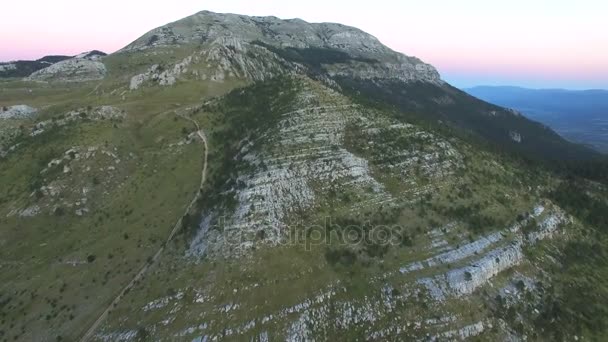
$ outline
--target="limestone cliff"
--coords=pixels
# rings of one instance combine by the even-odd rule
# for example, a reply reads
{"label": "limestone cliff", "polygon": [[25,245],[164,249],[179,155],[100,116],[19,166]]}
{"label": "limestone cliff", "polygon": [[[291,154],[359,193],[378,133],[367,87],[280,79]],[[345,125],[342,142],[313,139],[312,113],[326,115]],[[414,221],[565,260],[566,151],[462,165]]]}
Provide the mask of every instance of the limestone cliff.
{"label": "limestone cliff", "polygon": [[[284,20],[274,17],[254,17],[232,14],[221,14],[203,11],[173,23],[154,29],[124,48],[121,52],[131,52],[163,47],[174,47],[182,45],[191,45],[214,50],[228,49],[233,53],[215,52],[215,60],[222,54],[223,65],[228,68],[231,63],[243,65],[239,60],[248,57],[262,58],[251,45],[263,46],[270,50],[278,50],[295,51],[317,49],[310,52],[320,54],[326,52],[337,54],[335,60],[322,63],[324,71],[331,75],[347,75],[365,79],[384,78],[392,78],[404,81],[422,81],[442,84],[439,74],[434,67],[414,57],[409,57],[394,51],[384,45],[375,37],[356,28],[334,23],[309,23],[299,19]],[[251,74],[255,80],[261,78]]]}

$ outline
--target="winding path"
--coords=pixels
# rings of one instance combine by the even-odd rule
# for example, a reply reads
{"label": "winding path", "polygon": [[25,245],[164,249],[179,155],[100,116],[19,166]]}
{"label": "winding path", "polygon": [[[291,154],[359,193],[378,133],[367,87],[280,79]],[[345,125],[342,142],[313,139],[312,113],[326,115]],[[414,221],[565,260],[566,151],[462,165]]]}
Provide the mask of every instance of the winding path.
{"label": "winding path", "polygon": [[199,187],[195,195],[187,207],[183,215],[178,219],[166,240],[149,261],[144,264],[140,270],[134,277],[120,292],[97,319],[89,328],[79,341],[85,342],[90,340],[94,333],[107,316],[112,309],[116,307],[125,294],[132,289],[137,282],[142,279],[145,274],[158,260],[162,254],[165,248],[182,226],[182,220],[185,215],[188,214],[196,202],[204,185],[206,179],[208,154],[208,143],[204,132],[197,121],[185,115],[177,114],[181,117],[193,123],[197,130],[197,134],[203,143],[204,147],[204,152],[203,169],[201,173],[201,179]]}

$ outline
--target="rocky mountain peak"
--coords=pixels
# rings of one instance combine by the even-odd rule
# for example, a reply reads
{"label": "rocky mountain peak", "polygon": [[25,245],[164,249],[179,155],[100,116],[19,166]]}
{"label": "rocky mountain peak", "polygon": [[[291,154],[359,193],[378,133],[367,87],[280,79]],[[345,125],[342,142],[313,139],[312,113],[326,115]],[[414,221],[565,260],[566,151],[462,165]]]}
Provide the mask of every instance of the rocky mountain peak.
{"label": "rocky mountain peak", "polygon": [[289,59],[281,55],[280,51],[297,52],[305,51],[314,52],[317,59],[321,52],[332,54],[329,59],[319,61],[330,76],[345,75],[366,79],[379,78],[393,78],[405,81],[422,81],[442,84],[439,74],[433,66],[424,63],[417,58],[406,56],[390,49],[373,36],[356,28],[334,23],[309,23],[300,19],[280,19],[276,17],[257,17],[233,14],[224,14],[202,11],[183,19],[152,30],[123,49],[122,52],[131,52],[163,47],[173,47],[189,45],[212,47],[217,45],[229,47],[246,47],[253,44],[272,50],[284,59]]}

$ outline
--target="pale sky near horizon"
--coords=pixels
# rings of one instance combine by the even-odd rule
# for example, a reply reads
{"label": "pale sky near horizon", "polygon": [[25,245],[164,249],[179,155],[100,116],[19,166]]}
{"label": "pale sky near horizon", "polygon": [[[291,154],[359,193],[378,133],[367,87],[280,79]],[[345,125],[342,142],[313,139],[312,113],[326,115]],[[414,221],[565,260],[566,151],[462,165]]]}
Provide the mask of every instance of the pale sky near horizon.
{"label": "pale sky near horizon", "polygon": [[0,22],[0,61],[23,59],[35,59],[50,54],[63,54],[72,55],[93,49],[114,52],[154,28],[203,10],[254,15],[272,15],[282,18],[300,18],[310,22],[337,22],[357,27],[372,34],[393,49],[421,59],[436,66],[444,79],[459,87],[487,84],[579,89],[594,88],[608,89],[608,0],[521,0],[499,1],[490,0],[360,1],[325,0],[285,1],[218,0],[214,1],[172,0],[168,2],[131,0],[105,0],[101,2],[85,2],[81,0],[19,0],[3,4],[3,18]]}

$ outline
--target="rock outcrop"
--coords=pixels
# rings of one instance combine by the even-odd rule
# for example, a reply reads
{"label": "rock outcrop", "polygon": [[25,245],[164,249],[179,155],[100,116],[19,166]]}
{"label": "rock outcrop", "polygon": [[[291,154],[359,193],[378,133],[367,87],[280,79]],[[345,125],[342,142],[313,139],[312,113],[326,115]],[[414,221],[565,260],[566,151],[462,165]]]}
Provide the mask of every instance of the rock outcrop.
{"label": "rock outcrop", "polygon": [[69,56],[46,56],[37,60],[21,60],[8,62],[4,63],[0,63],[0,78],[15,78],[26,77],[39,70],[47,67],[62,60],[72,58]]}
{"label": "rock outcrop", "polygon": [[16,63],[3,63],[1,64],[0,65],[0,73],[6,72],[7,71],[16,70],[17,68],[17,67]]}
{"label": "rock outcrop", "polygon": [[[500,233],[496,233],[473,242],[464,246],[466,250],[470,250],[470,246],[475,245],[474,252],[475,256],[481,253],[482,257],[462,267],[454,269],[431,278],[422,278],[417,281],[427,289],[432,298],[441,301],[448,296],[454,296],[458,297],[469,295],[478,288],[503,271],[517,265],[524,260],[523,246],[535,244],[542,239],[554,236],[560,224],[570,221],[558,207],[552,212],[547,214],[532,232],[525,234],[520,230],[524,223],[528,223],[530,219],[512,226],[508,231],[517,235],[505,245],[494,248],[484,252],[486,248],[500,242],[506,235],[495,235]],[[533,213],[540,215],[544,211],[537,207]],[[441,255],[429,260],[441,259]],[[403,268],[401,273],[405,273]],[[462,255],[459,252],[455,254]]]}
{"label": "rock outcrop", "polygon": [[181,74],[188,71],[188,67],[192,60],[192,56],[190,56],[166,70],[162,70],[158,64],[153,65],[144,73],[136,75],[131,78],[129,86],[130,90],[136,90],[145,82],[152,81],[162,86],[173,85]]}
{"label": "rock outcrop", "polygon": [[[460,153],[448,142],[416,127],[377,117],[374,112],[354,104],[346,97],[316,82],[303,81],[291,109],[281,114],[275,130],[260,133],[265,145],[259,146],[258,141],[244,140],[241,144],[240,154],[234,157],[249,166],[233,180],[238,186],[225,190],[236,200],[236,208],[229,212],[217,207],[204,213],[198,236],[194,240],[188,253],[192,256],[200,256],[205,253],[215,256],[236,257],[251,251],[259,242],[275,246],[285,238],[287,219],[296,212],[313,208],[326,202],[329,193],[353,193],[358,203],[352,210],[358,207],[369,207],[390,206],[396,199],[374,175],[371,165],[397,177],[409,177],[409,191],[402,194],[416,198],[426,193],[428,189],[414,182],[415,173],[439,181],[462,166]],[[368,146],[391,144],[386,137],[397,136],[418,141],[426,146],[425,152],[414,148],[401,150],[396,146],[380,150],[373,149],[360,152],[371,155],[365,158],[352,149],[362,145],[357,139],[367,142]],[[220,229],[210,229],[214,223],[209,221],[210,216],[225,218]],[[351,131],[357,132],[357,136],[350,146],[346,141]]]}
{"label": "rock outcrop", "polygon": [[94,51],[80,54],[70,59],[64,60],[37,71],[30,75],[26,80],[35,81],[48,81],[71,82],[78,82],[104,79],[106,72],[106,68],[101,59],[105,54]]}
{"label": "rock outcrop", "polygon": [[4,106],[0,107],[0,119],[30,119],[34,117],[38,111],[34,108],[27,105],[13,105],[15,106],[4,107]]}

